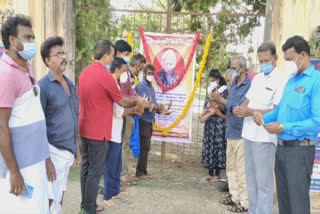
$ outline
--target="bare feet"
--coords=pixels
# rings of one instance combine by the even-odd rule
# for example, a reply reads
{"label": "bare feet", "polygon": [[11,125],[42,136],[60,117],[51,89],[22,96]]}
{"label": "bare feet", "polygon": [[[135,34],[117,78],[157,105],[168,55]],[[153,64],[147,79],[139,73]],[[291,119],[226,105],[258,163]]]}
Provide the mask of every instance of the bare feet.
{"label": "bare feet", "polygon": [[111,198],[110,200],[104,200],[103,202],[107,207],[114,208],[119,208],[118,205],[113,202]]}
{"label": "bare feet", "polygon": [[124,182],[128,182],[137,181],[138,179],[132,176],[129,175],[123,179]]}
{"label": "bare feet", "polygon": [[213,176],[212,178],[208,180],[208,181],[212,183],[216,183],[219,182],[219,177],[217,176]]}
{"label": "bare feet", "polygon": [[123,194],[119,193],[118,195],[112,197],[112,199],[119,199],[124,200],[128,200],[126,196]]}

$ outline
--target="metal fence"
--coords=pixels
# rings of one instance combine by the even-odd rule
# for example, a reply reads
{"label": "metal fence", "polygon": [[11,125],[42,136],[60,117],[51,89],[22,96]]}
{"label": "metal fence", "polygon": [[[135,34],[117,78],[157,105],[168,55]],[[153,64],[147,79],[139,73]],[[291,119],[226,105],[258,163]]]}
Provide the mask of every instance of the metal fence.
{"label": "metal fence", "polygon": [[[184,34],[192,34],[198,31],[201,35],[200,41],[198,45],[198,50],[196,54],[201,56],[204,48],[204,43],[208,33],[212,30],[207,23],[214,16],[261,16],[264,14],[224,13],[210,13],[188,12],[174,12],[171,0],[168,0],[166,10],[159,11],[141,10],[135,10],[111,8],[94,7],[83,4],[76,6],[76,11],[90,11],[96,17],[102,14],[109,14],[110,25],[100,27],[105,27],[105,31],[102,33],[91,33],[92,40],[96,40],[101,38],[105,38],[113,42],[119,39],[127,39],[125,32],[132,32],[133,48],[134,53],[138,53],[140,48],[140,34],[137,30],[139,26],[143,26],[145,32],[173,33]],[[166,143],[166,159],[172,161],[181,162],[200,163],[202,151],[203,129],[203,124],[199,123],[198,116],[202,111],[205,94],[204,86],[207,84],[207,79],[203,78],[201,81],[197,90],[197,94],[194,99],[193,104],[192,137],[192,144],[174,143]],[[152,142],[150,159],[160,160],[161,154],[161,142]],[[201,21],[196,23],[196,31],[190,31],[190,25],[194,16],[198,16]],[[76,37],[85,37],[89,35],[81,34]],[[86,24],[90,27],[90,23]]]}

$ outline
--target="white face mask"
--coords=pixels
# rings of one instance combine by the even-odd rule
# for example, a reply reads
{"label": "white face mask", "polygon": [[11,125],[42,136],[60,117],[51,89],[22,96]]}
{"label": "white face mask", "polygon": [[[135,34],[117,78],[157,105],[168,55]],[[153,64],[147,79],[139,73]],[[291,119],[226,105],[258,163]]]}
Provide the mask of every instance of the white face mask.
{"label": "white face mask", "polygon": [[286,73],[290,76],[288,77],[291,77],[297,74],[298,70],[298,68],[295,62],[291,61],[285,61],[285,69]]}
{"label": "white face mask", "polygon": [[211,82],[207,90],[208,94],[211,93],[215,88],[216,90],[216,88],[218,85],[216,81],[212,82]]}
{"label": "white face mask", "polygon": [[120,83],[126,83],[128,80],[128,74],[125,72],[121,74],[120,79]]}
{"label": "white face mask", "polygon": [[146,80],[150,83],[154,81],[154,76],[147,75],[146,78]]}
{"label": "white face mask", "polygon": [[286,73],[290,76],[288,77],[291,77],[297,74],[299,69],[302,65],[305,62],[303,61],[299,66],[299,68],[296,63],[296,62],[299,59],[300,55],[295,59],[295,61],[285,61],[285,69]]}

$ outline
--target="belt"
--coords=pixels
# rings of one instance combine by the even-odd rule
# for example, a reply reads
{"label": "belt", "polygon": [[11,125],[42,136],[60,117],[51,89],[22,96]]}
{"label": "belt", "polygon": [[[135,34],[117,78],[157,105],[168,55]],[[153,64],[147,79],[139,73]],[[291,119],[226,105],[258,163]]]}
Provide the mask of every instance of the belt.
{"label": "belt", "polygon": [[288,147],[301,146],[306,146],[315,145],[315,142],[310,140],[306,139],[302,141],[296,140],[291,140],[285,141],[287,140],[280,140],[279,138],[278,143],[279,145]]}

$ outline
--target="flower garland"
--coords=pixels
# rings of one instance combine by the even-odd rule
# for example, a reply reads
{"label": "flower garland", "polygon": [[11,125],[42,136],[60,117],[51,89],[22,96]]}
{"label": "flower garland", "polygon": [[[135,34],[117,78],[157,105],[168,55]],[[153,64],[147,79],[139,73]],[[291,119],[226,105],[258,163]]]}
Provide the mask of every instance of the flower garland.
{"label": "flower garland", "polygon": [[132,34],[129,32],[127,32],[127,40],[128,44],[132,47],[132,50],[130,54],[130,60],[132,58],[133,54],[133,49]]}
{"label": "flower garland", "polygon": [[213,37],[211,33],[207,36],[207,38],[203,56],[201,62],[199,70],[195,84],[191,94],[183,110],[180,115],[172,124],[165,128],[163,128],[153,123],[153,127],[156,129],[161,131],[163,136],[168,136],[168,131],[172,129],[176,126],[178,125],[189,109],[195,96],[196,90],[200,82],[200,81],[206,62],[210,46],[210,43]]}

